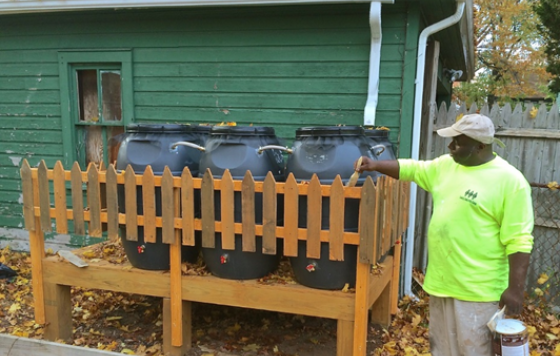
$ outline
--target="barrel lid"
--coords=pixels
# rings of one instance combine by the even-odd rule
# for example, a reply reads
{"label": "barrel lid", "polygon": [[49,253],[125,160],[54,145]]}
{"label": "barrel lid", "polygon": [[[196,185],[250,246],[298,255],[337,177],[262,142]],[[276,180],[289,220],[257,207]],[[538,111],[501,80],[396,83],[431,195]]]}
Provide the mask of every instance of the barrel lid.
{"label": "barrel lid", "polygon": [[210,135],[220,135],[224,134],[233,135],[251,135],[255,134],[264,135],[274,135],[275,131],[273,127],[251,126],[213,126],[211,130]]}
{"label": "barrel lid", "polygon": [[390,132],[389,130],[383,130],[367,128],[364,128],[364,134],[369,137],[388,137]]}
{"label": "barrel lid", "polygon": [[318,126],[316,127],[306,127],[300,128],[296,130],[296,137],[317,136],[349,136],[362,135],[363,131],[362,127],[358,126]]}
{"label": "barrel lid", "polygon": [[520,321],[515,319],[502,319],[497,322],[496,328],[496,332],[507,335],[519,334],[525,331],[526,329],[525,325]]}
{"label": "barrel lid", "polygon": [[[198,129],[198,125],[172,124],[131,124],[126,126],[126,132],[135,133],[170,133],[175,132],[179,133],[192,132],[202,130]],[[208,131],[210,129],[203,129]]]}

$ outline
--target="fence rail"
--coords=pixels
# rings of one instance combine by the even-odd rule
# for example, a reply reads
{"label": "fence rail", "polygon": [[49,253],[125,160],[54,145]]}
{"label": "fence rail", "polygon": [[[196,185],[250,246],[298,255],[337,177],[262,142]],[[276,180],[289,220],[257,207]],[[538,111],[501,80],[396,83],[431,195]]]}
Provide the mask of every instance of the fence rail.
{"label": "fence rail", "polygon": [[[70,171],[65,171],[60,161],[50,171],[42,161],[38,168],[31,168],[26,160],[21,167],[24,218],[30,241],[36,321],[47,324],[45,336],[51,340],[72,334],[68,311],[69,286],[116,290],[132,293],[139,291],[163,297],[168,321],[168,332],[164,324],[164,344],[168,337],[171,353],[181,354],[191,338],[183,332],[189,328],[184,317],[191,314],[184,302],[198,301],[335,318],[339,320],[337,355],[365,355],[368,309],[375,305],[381,306],[372,311],[372,318],[387,323],[391,313],[396,313],[400,262],[401,236],[407,227],[408,217],[409,184],[382,176],[375,182],[369,176],[361,187],[345,187],[338,176],[331,185],[321,185],[316,175],[308,182],[297,182],[293,175],[289,175],[286,182],[276,182],[271,173],[261,182],[256,182],[248,171],[243,180],[234,180],[227,170],[220,179],[214,179],[209,170],[200,178],[193,177],[187,167],[178,178],[166,167],[162,176],[155,176],[149,165],[143,174],[136,174],[130,166],[123,172],[117,172],[113,166],[99,170],[92,164],[85,173],[75,163]],[[344,245],[358,245],[356,293],[350,297],[339,291],[327,292],[308,288],[303,296],[301,288],[274,286],[276,293],[250,283],[229,283],[224,280],[183,276],[181,272],[181,245],[196,245],[195,231],[200,231],[202,248],[215,248],[216,232],[220,232],[222,249],[235,249],[235,234],[241,234],[243,252],[256,252],[256,236],[262,237],[262,253],[277,254],[277,238],[284,241],[283,255],[297,257],[299,241],[306,241],[306,258],[321,258],[321,243],[329,243],[329,260],[344,260]],[[170,245],[170,270],[168,283],[161,283],[162,274],[133,269],[124,271],[107,265],[91,266],[84,270],[67,269],[59,262],[45,258],[43,233],[55,230],[59,233],[68,233],[69,221],[73,221],[74,233],[102,237],[105,225],[107,237],[113,240],[118,238],[120,227],[126,227],[126,240],[138,241],[138,226],[143,226],[145,243],[155,243],[156,229],[161,229],[163,243]],[[359,202],[357,232],[345,231],[345,205],[351,199]],[[302,228],[298,220],[299,201],[302,196],[307,200],[307,224]],[[322,228],[321,213],[324,198],[330,203],[328,228]],[[262,195],[262,223],[255,222],[255,198]],[[389,269],[374,276],[371,266],[378,263],[385,263]],[[278,199],[281,194],[283,203],[283,224],[278,223]],[[138,187],[142,192],[142,214],[138,214]],[[235,222],[235,209],[242,209],[242,222]],[[241,195],[241,207],[236,207],[235,194]],[[246,304],[248,300],[259,300],[262,306]],[[71,186],[71,197],[66,196],[66,186]],[[156,204],[161,203],[161,214],[156,214]],[[196,197],[200,197],[200,210],[196,205]],[[220,220],[215,219],[219,203]],[[223,291],[229,288],[232,295],[224,295]],[[254,298],[236,298],[239,294]]]}

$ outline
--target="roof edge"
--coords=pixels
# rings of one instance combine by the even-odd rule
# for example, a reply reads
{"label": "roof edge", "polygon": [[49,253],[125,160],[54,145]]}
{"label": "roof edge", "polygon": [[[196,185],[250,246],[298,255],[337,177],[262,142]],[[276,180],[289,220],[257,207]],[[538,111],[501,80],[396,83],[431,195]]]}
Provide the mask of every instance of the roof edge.
{"label": "roof edge", "polygon": [[285,0],[68,0],[64,1],[50,0],[0,0],[0,14],[11,14],[35,12],[51,12],[75,10],[82,10],[105,9],[128,8],[169,7],[202,6],[230,6],[253,5],[282,5],[344,3],[364,3],[377,2],[390,4],[394,3],[394,0]]}

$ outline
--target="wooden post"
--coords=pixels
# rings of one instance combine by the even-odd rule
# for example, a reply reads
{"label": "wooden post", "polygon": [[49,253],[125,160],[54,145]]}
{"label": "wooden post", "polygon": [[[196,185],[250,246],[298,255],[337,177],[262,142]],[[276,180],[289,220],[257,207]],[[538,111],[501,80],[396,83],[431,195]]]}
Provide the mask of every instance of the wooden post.
{"label": "wooden post", "polygon": [[72,304],[71,299],[70,286],[58,285],[53,283],[45,282],[44,286],[45,296],[45,313],[47,322],[44,335],[47,340],[54,341],[58,339],[67,340],[72,338]]}
{"label": "wooden post", "polygon": [[397,313],[398,305],[398,297],[400,274],[400,266],[402,245],[401,241],[401,237],[398,237],[394,247],[393,266],[392,276],[391,283],[391,314],[395,315]]}
{"label": "wooden post", "polygon": [[163,298],[163,308],[162,312],[163,320],[163,351],[165,355],[174,356],[182,356],[191,348],[192,340],[192,327],[191,323],[192,317],[191,309],[192,303],[187,301],[182,301],[182,309],[183,311],[181,320],[182,328],[182,338],[183,342],[181,346],[173,346],[172,341],[172,311],[171,300],[168,298]]}
{"label": "wooden post", "polygon": [[351,321],[338,319],[337,324],[337,349],[336,356],[345,356],[352,355],[353,350],[354,328],[354,323]]}
{"label": "wooden post", "polygon": [[356,287],[355,313],[354,330],[354,335],[353,356],[366,356],[367,327],[368,325],[368,297],[371,266],[369,263],[364,263],[358,262],[357,266]]}

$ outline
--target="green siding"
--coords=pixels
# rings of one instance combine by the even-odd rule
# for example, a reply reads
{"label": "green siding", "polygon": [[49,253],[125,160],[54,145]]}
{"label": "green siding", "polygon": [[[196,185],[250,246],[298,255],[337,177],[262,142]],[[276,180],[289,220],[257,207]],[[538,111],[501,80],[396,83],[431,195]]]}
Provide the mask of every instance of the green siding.
{"label": "green siding", "polygon": [[[20,199],[19,166],[25,157],[33,167],[43,158],[49,167],[66,155],[62,143],[64,122],[61,103],[68,102],[60,83],[59,56],[61,52],[124,50],[132,53],[133,91],[133,118],[134,122],[191,123],[218,123],[224,121],[235,121],[239,124],[275,126],[277,134],[289,144],[293,140],[296,128],[304,126],[344,125],[362,125],[367,94],[370,47],[369,4],[364,4],[335,5],[207,8],[68,12],[2,16],[0,24],[0,183],[1,227],[19,227],[22,223]],[[377,125],[390,127],[392,141],[409,153],[414,77],[419,11],[414,2],[398,1],[394,4],[382,6],[383,35]]]}

